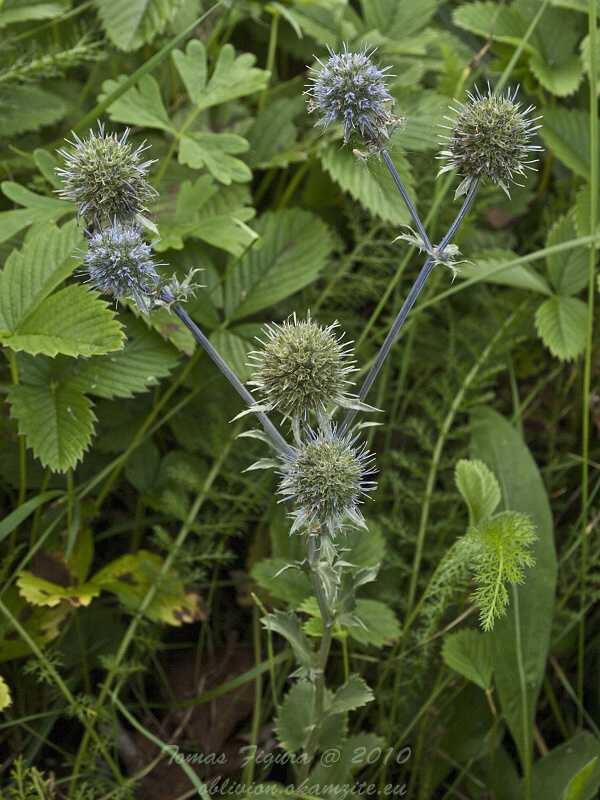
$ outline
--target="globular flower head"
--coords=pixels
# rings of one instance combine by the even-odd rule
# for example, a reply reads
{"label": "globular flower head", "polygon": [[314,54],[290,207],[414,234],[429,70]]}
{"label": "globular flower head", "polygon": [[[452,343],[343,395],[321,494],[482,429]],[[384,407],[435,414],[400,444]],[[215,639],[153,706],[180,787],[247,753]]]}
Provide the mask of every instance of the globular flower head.
{"label": "globular flower head", "polygon": [[346,393],[351,382],[348,377],[355,371],[350,343],[346,343],[337,332],[337,323],[324,327],[313,321],[309,314],[305,320],[298,320],[294,314],[281,324],[273,324],[266,327],[264,340],[259,339],[262,349],[249,353],[249,362],[254,371],[250,384],[257,388],[264,410],[277,410],[286,418],[306,420],[310,414],[324,411],[329,404],[346,405],[352,405],[354,398]]}
{"label": "globular flower head", "polygon": [[88,138],[82,139],[74,133],[72,141],[67,140],[71,148],[63,148],[58,151],[65,163],[64,167],[57,168],[56,172],[63,184],[58,193],[62,198],[77,203],[79,215],[94,229],[110,225],[113,220],[127,221],[146,209],[146,204],[158,194],[147,180],[147,172],[154,160],[142,161],[142,154],[148,148],[144,143],[136,148],[128,142],[129,130],[125,130],[119,137],[116,133],[107,133],[100,122],[97,133],[91,129]]}
{"label": "globular flower head", "polygon": [[359,444],[352,433],[341,435],[330,425],[317,432],[308,429],[305,440],[289,453],[281,457],[279,493],[284,501],[290,502],[293,507],[292,515],[294,519],[292,533],[304,527],[312,528],[323,526],[332,534],[349,524],[354,526],[367,527],[359,507],[376,485],[369,477],[375,472],[373,465],[374,456],[367,450],[365,444]]}
{"label": "globular flower head", "polygon": [[525,176],[527,168],[533,170],[536,158],[530,159],[531,152],[542,150],[540,146],[531,143],[534,134],[542,126],[535,124],[541,117],[530,117],[533,107],[522,108],[522,104],[516,101],[518,87],[495,96],[488,85],[488,92],[483,94],[476,88],[473,94],[469,92],[467,102],[457,103],[457,107],[450,107],[456,116],[446,118],[451,125],[442,126],[450,130],[450,135],[442,137],[445,141],[445,148],[438,157],[448,162],[440,169],[440,174],[455,169],[465,178],[456,194],[466,193],[473,180],[487,178],[502,187],[507,194],[509,184],[516,181],[516,176]]}
{"label": "globular flower head", "polygon": [[91,235],[88,242],[88,249],[84,256],[84,269],[91,284],[102,293],[112,295],[116,300],[128,298],[134,301],[142,311],[147,312],[154,306],[159,294],[160,279],[156,268],[162,265],[154,261],[150,245],[143,240],[140,228],[133,224],[123,224],[115,220],[112,225]]}
{"label": "globular flower head", "polygon": [[386,85],[387,72],[390,68],[379,69],[371,60],[374,51],[368,52],[366,48],[358,52],[350,52],[345,44],[343,52],[337,54],[329,48],[329,59],[324,63],[317,59],[319,66],[312,69],[311,84],[305,92],[308,96],[308,111],[320,115],[316,125],[325,128],[337,121],[344,127],[344,142],[348,142],[353,133],[358,134],[369,147],[377,149],[384,145],[397,121],[390,112],[394,100]]}

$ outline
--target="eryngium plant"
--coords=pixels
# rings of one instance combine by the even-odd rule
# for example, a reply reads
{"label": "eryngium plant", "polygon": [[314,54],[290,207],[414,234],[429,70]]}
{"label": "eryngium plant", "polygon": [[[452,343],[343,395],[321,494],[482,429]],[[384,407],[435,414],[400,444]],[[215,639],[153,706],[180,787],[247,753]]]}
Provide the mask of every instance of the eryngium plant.
{"label": "eryngium plant", "polygon": [[291,532],[304,528],[313,533],[324,528],[333,536],[347,524],[367,528],[359,506],[377,485],[368,477],[376,472],[373,466],[374,457],[367,449],[365,444],[359,444],[356,437],[350,434],[340,436],[334,427],[326,426],[319,431],[307,430],[305,440],[290,453],[281,456],[279,470],[282,477],[279,488],[279,495],[291,504],[294,521]]}
{"label": "eryngium plant", "polygon": [[128,142],[129,132],[128,128],[119,136],[115,133],[106,133],[103,123],[99,123],[97,132],[90,130],[89,135],[85,140],[73,133],[73,141],[66,140],[71,148],[63,148],[58,151],[66,166],[57,168],[56,173],[64,185],[57,191],[62,198],[76,203],[78,213],[92,229],[110,226],[114,219],[123,220],[131,218],[146,210],[146,204],[156,197],[157,193],[147,180],[148,169],[153,164],[153,160],[142,161],[142,155],[148,146],[143,143],[135,148]]}
{"label": "eryngium plant", "polygon": [[516,176],[525,176],[527,168],[533,171],[537,158],[528,158],[532,153],[542,149],[530,141],[541,126],[535,123],[542,117],[530,117],[534,105],[523,109],[521,103],[516,101],[518,87],[507,90],[505,94],[494,95],[488,85],[488,93],[482,94],[477,87],[473,93],[467,92],[467,103],[457,103],[457,107],[450,107],[456,116],[445,118],[452,124],[442,126],[451,131],[451,135],[440,137],[446,141],[445,149],[441,151],[439,158],[448,161],[441,169],[439,174],[455,169],[464,179],[456,194],[466,193],[474,179],[486,178],[497,184],[508,194],[510,182],[516,183]]}
{"label": "eryngium plant", "polygon": [[386,85],[388,67],[380,69],[371,60],[374,51],[368,52],[366,47],[360,52],[350,52],[345,44],[343,52],[337,54],[329,48],[329,59],[324,63],[317,59],[319,66],[311,69],[311,84],[305,92],[309,97],[307,109],[320,115],[316,125],[325,128],[336,122],[343,124],[345,143],[355,132],[370,148],[381,149],[397,122],[391,113],[394,100]]}
{"label": "eryngium plant", "polygon": [[144,241],[140,228],[134,224],[123,224],[115,220],[110,227],[104,228],[91,235],[88,241],[88,249],[84,256],[84,269],[90,283],[100,292],[113,296],[117,301],[127,298],[132,299],[142,311],[148,313],[157,302],[160,279],[156,269],[163,264],[157,263],[152,256],[151,246]]}
{"label": "eryngium plant", "polygon": [[330,405],[351,406],[355,400],[346,392],[351,383],[349,376],[355,371],[353,354],[350,346],[337,331],[338,322],[324,327],[316,323],[308,315],[306,320],[298,320],[295,313],[281,324],[273,323],[265,328],[264,339],[258,339],[263,348],[249,353],[249,364],[255,370],[249,384],[257,389],[263,408],[267,411],[277,410],[286,418],[306,421],[313,412],[319,414],[324,413]]}

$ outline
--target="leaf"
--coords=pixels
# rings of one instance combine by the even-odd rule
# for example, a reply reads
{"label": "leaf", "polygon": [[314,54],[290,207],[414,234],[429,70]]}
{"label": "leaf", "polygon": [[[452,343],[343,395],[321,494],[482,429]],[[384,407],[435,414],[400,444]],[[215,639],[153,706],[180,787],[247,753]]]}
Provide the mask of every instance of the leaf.
{"label": "leaf", "polygon": [[[532,797],[555,797],[564,800],[590,800],[597,797],[597,792],[600,785],[600,770],[597,763],[590,767],[600,755],[600,741],[588,732],[580,732],[564,743],[556,747],[535,763],[532,774]],[[587,779],[587,785],[583,782]]]}
{"label": "leaf", "polygon": [[127,327],[127,341],[124,349],[114,354],[78,361],[70,380],[72,384],[85,393],[108,399],[118,398],[128,398],[159,384],[159,379],[167,376],[177,364],[178,356],[176,350],[140,320],[129,320]]}
{"label": "leaf", "polygon": [[263,617],[261,621],[265,629],[278,633],[285,638],[292,648],[298,664],[306,669],[310,669],[312,665],[312,650],[309,642],[301,627],[298,617],[292,612],[276,611]]}
{"label": "leaf", "polygon": [[11,705],[13,701],[9,687],[4,678],[0,675],[0,711],[3,711]]}
{"label": "leaf", "polygon": [[77,464],[90,444],[96,419],[92,407],[91,401],[75,388],[64,382],[51,381],[47,372],[46,377],[48,382],[44,384],[42,376],[39,382],[27,384],[23,383],[10,388],[8,394],[12,418],[17,420],[19,433],[25,436],[27,444],[43,465],[55,472],[65,472]]}
{"label": "leaf", "polygon": [[[60,15],[65,11],[64,3],[59,2],[19,2],[19,3],[0,11],[0,28],[12,24],[30,21],[37,21],[47,19],[51,19]],[[0,10],[3,4],[4,3],[0,3]]]}
{"label": "leaf", "polygon": [[[172,132],[173,128],[164,105],[158,83],[151,75],[146,75],[140,79],[137,85],[127,91],[109,106],[108,111],[111,120],[141,127],[154,128]],[[115,92],[129,77],[125,75],[121,75],[118,79],[105,81],[102,85],[102,91],[97,100],[101,103]]]}
{"label": "leaf", "polygon": [[461,459],[457,464],[455,471],[455,482],[469,509],[470,525],[475,526],[491,516],[501,500],[500,488],[494,475],[482,461]]}
{"label": "leaf", "polygon": [[568,168],[589,181],[590,165],[589,113],[585,111],[560,107],[555,108],[547,107],[544,111],[543,125],[540,134],[545,143]]}
{"label": "leaf", "polygon": [[131,51],[152,40],[156,34],[161,33],[173,18],[181,6],[184,0],[129,0],[125,3],[120,0],[95,0],[101,23],[108,37],[115,46],[124,51]]}
{"label": "leaf", "polygon": [[151,620],[177,626],[206,618],[199,596],[195,593],[186,590],[182,581],[173,571],[160,575],[163,564],[161,557],[152,552],[142,549],[133,554],[128,554],[116,559],[98,572],[90,581],[92,585],[114,593],[129,611],[133,613],[138,612],[147,594],[152,587],[158,586],[154,596],[144,613]]}
{"label": "leaf", "polygon": [[299,680],[291,688],[281,704],[276,724],[277,737],[281,746],[290,754],[303,749],[309,737],[314,701],[314,686],[307,680]]}
{"label": "leaf", "polygon": [[[393,181],[382,160],[372,157],[365,161],[357,158],[348,147],[340,147],[339,143],[333,143],[325,150],[321,157],[323,167],[338,184],[365,208],[380,219],[395,225],[407,224],[410,220],[409,214],[399,196]],[[409,163],[400,148],[391,146],[390,154],[401,177],[409,193],[413,194],[413,181]]]}
{"label": "leaf", "polygon": [[495,271],[503,264],[517,259],[517,255],[511,251],[498,249],[483,252],[474,258],[474,263],[466,263],[461,265],[458,271],[458,276],[465,279],[476,278],[491,283],[513,287],[547,295],[551,293],[548,285],[544,278],[533,269],[525,265],[516,265],[496,273]]}
{"label": "leaf", "polygon": [[535,317],[535,323],[538,333],[553,355],[562,360],[572,360],[582,353],[585,347],[588,311],[586,303],[574,298],[560,295],[555,295],[544,302],[537,310]]}
{"label": "leaf", "polygon": [[[588,249],[584,247],[570,249],[566,252],[547,256],[546,261],[549,278],[554,290],[561,295],[575,295],[588,284]],[[577,238],[574,213],[568,213],[559,218],[549,231],[546,242],[546,248]],[[589,214],[588,216],[588,229],[589,227]]]}
{"label": "leaf", "polygon": [[247,152],[249,147],[248,142],[242,137],[235,134],[225,133],[200,132],[188,134],[181,139],[179,147],[179,162],[195,169],[199,169],[205,166],[212,176],[222,183],[228,186],[232,182],[245,182],[251,180],[252,172],[246,164],[232,155]]}
{"label": "leaf", "polygon": [[250,375],[252,371],[248,365],[247,358],[250,351],[254,349],[252,343],[246,338],[239,336],[234,329],[230,330],[218,330],[212,333],[210,337],[210,341],[216,348],[223,358],[241,380],[245,381]]}
{"label": "leaf", "polygon": [[39,225],[32,229],[26,242],[20,251],[13,251],[7,259],[3,270],[0,274],[0,329],[15,331],[29,313],[67,277],[71,274],[76,264],[74,253],[77,247],[83,244],[83,237],[75,221],[60,228],[49,224]]}
{"label": "leaf", "polygon": [[300,569],[296,567],[288,567],[288,562],[282,558],[263,559],[254,565],[251,572],[252,577],[258,584],[262,588],[271,594],[273,598],[286,602],[293,607],[299,607],[311,594],[311,586],[307,575]]}
{"label": "leaf", "polygon": [[[392,644],[400,635],[401,629],[394,613],[387,605],[379,601],[367,599],[357,599],[355,608],[351,614],[341,614],[333,634],[340,639],[348,635],[361,644],[367,646],[381,647]],[[322,636],[323,628],[317,603],[313,597],[308,597],[301,604],[301,610],[310,615],[310,619],[305,623],[304,629],[308,636]]]}
{"label": "leaf", "polygon": [[371,702],[374,698],[373,692],[360,675],[353,674],[349,677],[348,681],[335,692],[332,702],[328,709],[328,714],[340,714],[354,710],[363,706]]}
{"label": "leaf", "polygon": [[69,356],[86,356],[99,355],[123,348],[123,332],[120,324],[106,302],[100,300],[97,294],[80,285],[71,285],[46,298],[9,333],[0,333],[0,340],[16,351],[25,351],[33,355],[42,354],[53,357],[60,353]]}
{"label": "leaf", "polygon": [[35,131],[42,127],[54,124],[63,118],[67,111],[67,105],[62,97],[52,92],[35,86],[26,85],[5,86],[0,89],[0,114],[2,118],[2,124],[0,139],[26,132]]}
{"label": "leaf", "polygon": [[256,60],[254,55],[247,53],[236,56],[232,45],[226,44],[221,49],[213,72],[207,83],[206,50],[204,44],[197,39],[189,42],[185,51],[175,50],[171,56],[179,72],[190,98],[197,108],[203,109],[260,91],[266,87],[269,77],[269,73],[253,66]]}
{"label": "leaf", "polygon": [[28,570],[23,570],[17,578],[16,584],[22,597],[31,605],[53,608],[64,602],[73,607],[86,607],[91,603],[92,599],[100,594],[100,589],[89,583],[68,585],[64,586],[60,584],[37,576]]}
{"label": "leaf", "polygon": [[[585,800],[586,797],[591,797],[594,790],[591,785],[594,773],[598,764],[598,757],[597,755],[592,759],[583,767],[579,771],[570,781],[564,792],[563,800]],[[597,790],[600,779],[596,783],[595,789]]]}
{"label": "leaf", "polygon": [[[464,4],[455,10],[453,14],[453,22],[457,26],[486,38],[519,46],[527,28],[527,23],[514,6],[499,5],[489,0],[484,2],[476,2]],[[523,43],[526,51],[534,51],[531,41]]]}
{"label": "leaf", "polygon": [[252,126],[246,135],[249,145],[249,149],[246,158],[248,164],[253,168],[267,169],[273,167],[284,167],[295,161],[306,159],[306,154],[302,151],[297,143],[297,128],[293,121],[296,116],[303,110],[303,105],[298,98],[281,98],[267,104],[257,115]]}
{"label": "leaf", "polygon": [[493,665],[491,642],[488,635],[480,633],[475,630],[466,629],[447,635],[444,641],[442,655],[445,663],[453,670],[478,686],[485,691],[491,688]]}
{"label": "leaf", "polygon": [[525,771],[531,762],[533,722],[538,695],[545,672],[552,622],[557,568],[554,544],[552,515],[545,488],[535,463],[527,447],[511,424],[491,408],[482,407],[473,411],[471,417],[471,456],[485,462],[496,476],[501,487],[503,508],[527,514],[532,518],[538,537],[531,548],[536,568],[529,570],[524,584],[511,587],[510,606],[505,616],[497,622],[489,636],[492,644],[495,682],[502,711],[515,742]]}
{"label": "leaf", "polygon": [[256,246],[245,255],[230,273],[225,284],[225,313],[229,319],[240,319],[270,306],[302,289],[318,277],[333,249],[333,240],[328,228],[317,215],[298,209],[264,213],[257,225],[257,231],[261,237],[260,246]]}
{"label": "leaf", "polygon": [[[335,746],[336,759],[333,763],[324,759],[319,760],[309,777],[309,785],[324,788],[323,797],[332,796],[331,788],[339,795],[342,788],[352,784],[351,778],[353,774],[370,765],[369,759],[375,754],[385,753],[384,748],[386,744],[384,739],[371,733],[362,733],[347,738],[340,743],[339,739]],[[399,792],[406,784],[398,784],[399,790],[396,797],[403,797]],[[359,781],[357,787],[366,785]],[[355,794],[359,794],[358,790]]]}
{"label": "leaf", "polygon": [[581,60],[577,54],[573,53],[567,60],[557,63],[546,61],[536,54],[530,59],[530,66],[531,70],[541,85],[553,94],[559,97],[565,97],[574,93],[577,89],[583,77],[583,66]]}
{"label": "leaf", "polygon": [[439,145],[439,125],[444,115],[448,113],[448,98],[438,94],[433,91],[426,90],[417,92],[410,92],[400,95],[399,101],[402,111],[402,115],[405,121],[401,130],[400,141],[404,149],[418,152],[437,149]]}
{"label": "leaf", "polygon": [[42,505],[55,498],[63,494],[59,491],[48,491],[33,497],[18,507],[6,516],[0,523],[0,542],[4,539]]}
{"label": "leaf", "polygon": [[418,6],[414,5],[414,0],[360,0],[366,25],[370,28],[376,28],[389,39],[393,40],[404,39],[415,34],[428,23],[439,7],[439,0],[420,0]]}

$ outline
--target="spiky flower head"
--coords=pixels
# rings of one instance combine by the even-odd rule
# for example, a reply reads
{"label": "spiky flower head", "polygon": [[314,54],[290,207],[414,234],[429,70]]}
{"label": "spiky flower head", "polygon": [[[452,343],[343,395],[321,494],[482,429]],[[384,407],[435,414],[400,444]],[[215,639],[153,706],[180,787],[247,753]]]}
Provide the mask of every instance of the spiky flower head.
{"label": "spiky flower head", "polygon": [[311,69],[310,84],[306,90],[308,111],[320,115],[316,125],[325,129],[335,122],[342,123],[344,130],[344,143],[348,142],[354,132],[372,149],[380,149],[385,143],[397,122],[390,110],[395,102],[386,85],[387,74],[390,67],[378,68],[372,61],[374,50],[369,52],[366,47],[357,52],[350,52],[345,44],[343,52],[337,53],[329,48],[329,59],[324,63],[317,59],[319,66]]}
{"label": "spiky flower head", "polygon": [[346,392],[351,383],[349,377],[355,370],[350,342],[343,342],[343,335],[337,334],[338,322],[324,327],[318,324],[308,314],[306,320],[299,320],[294,314],[281,324],[274,323],[265,327],[264,339],[258,339],[263,348],[249,353],[249,365],[255,370],[248,384],[257,388],[262,407],[268,411],[277,410],[286,418],[306,420],[312,412],[319,414],[332,404],[354,408],[357,399]]}
{"label": "spiky flower head", "polygon": [[100,122],[97,131],[90,130],[88,138],[82,139],[74,132],[72,141],[66,140],[72,149],[63,148],[58,151],[65,163],[64,167],[57,168],[56,172],[63,184],[58,193],[62,198],[76,203],[79,215],[93,228],[107,227],[115,219],[127,221],[146,209],[146,204],[158,195],[147,179],[148,168],[153,164],[153,160],[142,161],[142,155],[148,146],[143,143],[136,148],[128,141],[129,133],[128,128],[119,136],[115,133],[108,133]]}
{"label": "spiky flower head", "polygon": [[456,194],[466,193],[475,179],[488,178],[509,194],[509,183],[516,182],[516,176],[524,176],[527,169],[533,170],[537,158],[529,159],[530,154],[543,148],[530,142],[541,125],[535,124],[541,117],[531,117],[534,106],[523,108],[521,103],[516,101],[518,87],[507,90],[505,94],[494,95],[488,83],[488,91],[483,95],[477,87],[473,93],[469,92],[467,102],[463,103],[457,101],[457,107],[450,107],[456,116],[446,118],[450,124],[442,126],[451,131],[450,135],[441,137],[447,142],[439,157],[447,162],[440,170],[439,174],[456,169],[464,178]]}
{"label": "spiky flower head", "polygon": [[128,298],[134,301],[143,312],[147,312],[153,307],[158,296],[160,279],[156,268],[162,265],[154,261],[150,245],[144,241],[139,227],[134,224],[123,224],[115,220],[111,226],[91,235],[88,241],[88,249],[83,258],[85,271],[91,284],[102,293],[111,295],[117,300]]}
{"label": "spiky flower head", "polygon": [[359,507],[363,501],[377,485],[368,477],[376,472],[373,466],[374,456],[350,433],[341,436],[334,427],[326,426],[319,431],[307,430],[305,441],[281,458],[280,473],[282,477],[278,491],[283,501],[289,501],[293,507],[292,515],[294,519],[292,534],[301,528],[323,526],[332,534],[349,524],[354,526],[367,527]]}

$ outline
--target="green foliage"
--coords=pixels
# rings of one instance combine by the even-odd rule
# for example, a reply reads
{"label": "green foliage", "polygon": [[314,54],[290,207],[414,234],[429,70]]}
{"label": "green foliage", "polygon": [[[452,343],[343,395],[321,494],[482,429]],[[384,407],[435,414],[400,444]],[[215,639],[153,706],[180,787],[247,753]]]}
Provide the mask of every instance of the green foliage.
{"label": "green foliage", "polygon": [[477,685],[483,690],[487,690],[491,688],[493,669],[493,662],[490,639],[486,634],[481,634],[474,630],[463,630],[447,636],[444,642],[442,653],[445,663],[452,669]]}

